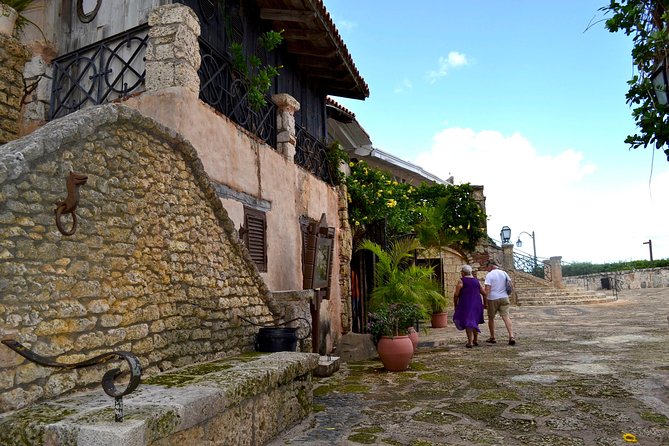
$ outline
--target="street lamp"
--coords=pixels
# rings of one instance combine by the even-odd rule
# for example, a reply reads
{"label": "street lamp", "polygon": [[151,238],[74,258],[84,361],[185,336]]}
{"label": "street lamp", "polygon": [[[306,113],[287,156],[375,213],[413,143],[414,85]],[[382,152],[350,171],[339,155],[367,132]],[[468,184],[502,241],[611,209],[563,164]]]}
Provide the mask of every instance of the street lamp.
{"label": "street lamp", "polygon": [[652,241],[653,240],[648,240],[647,242],[643,242],[643,244],[647,244],[649,245],[650,257],[650,261],[653,262],[652,242]]}
{"label": "street lamp", "polygon": [[520,235],[525,234],[531,237],[533,242],[534,266],[535,270],[537,267],[537,257],[536,253],[535,234],[533,230],[531,234],[527,232],[523,231],[522,230],[519,234],[516,244],[517,247],[522,247],[522,242],[520,238]]}
{"label": "street lamp", "polygon": [[511,229],[507,226],[503,226],[500,233],[500,237],[502,242],[502,244],[508,244],[511,238]]}

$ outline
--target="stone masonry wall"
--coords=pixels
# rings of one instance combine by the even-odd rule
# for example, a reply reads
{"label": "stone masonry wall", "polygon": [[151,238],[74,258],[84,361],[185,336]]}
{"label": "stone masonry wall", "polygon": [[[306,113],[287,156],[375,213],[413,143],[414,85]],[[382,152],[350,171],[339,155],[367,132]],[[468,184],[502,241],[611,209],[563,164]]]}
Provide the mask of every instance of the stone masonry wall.
{"label": "stone masonry wall", "polygon": [[[126,350],[138,355],[146,377],[172,368],[252,350],[256,328],[247,324],[233,324],[235,314],[263,324],[272,319],[268,292],[209,181],[195,150],[176,134],[131,109],[117,104],[89,108],[48,124],[26,137],[0,147],[0,338],[17,340],[37,353],[68,364],[114,350]],[[50,369],[28,362],[5,346],[0,344],[0,413],[79,389],[99,386],[102,374],[110,365],[74,370]],[[77,232],[69,238],[58,233],[54,221],[54,203],[65,198],[65,181],[70,170],[88,175],[88,182],[80,188]],[[65,227],[69,227],[70,217],[64,215]]]}
{"label": "stone masonry wall", "polygon": [[3,144],[16,138],[19,133],[19,123],[21,104],[24,89],[23,76],[23,69],[30,56],[29,51],[14,38],[0,34],[0,118],[0,144]]}
{"label": "stone masonry wall", "polygon": [[620,271],[615,273],[604,273],[575,276],[563,277],[562,280],[565,285],[579,286],[589,289],[602,289],[601,279],[607,277],[617,279],[622,289],[662,288],[669,287],[669,267],[664,267],[660,268],[651,268],[639,270]]}

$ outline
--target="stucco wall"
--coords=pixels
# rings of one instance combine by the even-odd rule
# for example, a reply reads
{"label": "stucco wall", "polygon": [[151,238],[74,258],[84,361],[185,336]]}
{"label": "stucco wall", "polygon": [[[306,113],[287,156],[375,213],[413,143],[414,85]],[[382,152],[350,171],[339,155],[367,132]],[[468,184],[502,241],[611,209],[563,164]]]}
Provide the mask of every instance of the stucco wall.
{"label": "stucco wall", "polygon": [[[302,246],[299,218],[305,216],[318,221],[325,212],[329,226],[334,226],[338,235],[341,230],[338,211],[338,191],[296,165],[292,159],[287,158],[256,138],[198,99],[195,94],[184,88],[174,87],[145,93],[129,99],[125,103],[182,134],[198,152],[207,173],[214,182],[225,186],[241,196],[269,206],[266,216],[267,228],[268,271],[260,274],[271,291],[302,290]],[[341,296],[339,284],[339,269],[335,265],[332,269],[330,301],[324,301],[321,310],[321,322],[330,328],[328,348],[335,344],[341,330]],[[222,200],[237,229],[243,224],[243,202],[236,198]],[[339,247],[336,242],[333,259],[339,259]]]}
{"label": "stucco wall", "polygon": [[[0,337],[16,339],[39,354],[70,363],[113,350],[129,350],[138,356],[147,377],[160,371],[253,349],[256,327],[232,322],[234,312],[263,323],[271,319],[268,291],[236,234],[192,146],[176,134],[128,107],[107,105],[84,110],[46,125],[29,136],[0,147]],[[99,386],[103,370],[94,368],[61,371],[34,365],[0,344],[0,411],[5,411],[85,387]],[[77,232],[69,238],[58,233],[54,221],[54,203],[65,197],[65,181],[70,170],[88,175],[88,182],[80,188]]]}

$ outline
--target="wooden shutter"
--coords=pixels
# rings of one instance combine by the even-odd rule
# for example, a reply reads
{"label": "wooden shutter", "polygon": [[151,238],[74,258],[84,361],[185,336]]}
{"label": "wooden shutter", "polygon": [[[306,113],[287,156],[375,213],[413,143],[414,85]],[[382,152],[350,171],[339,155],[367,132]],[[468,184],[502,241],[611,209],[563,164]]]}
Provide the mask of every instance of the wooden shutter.
{"label": "wooden shutter", "polygon": [[245,229],[244,241],[252,259],[258,268],[260,272],[267,272],[266,230],[266,217],[264,212],[245,207],[244,223]]}

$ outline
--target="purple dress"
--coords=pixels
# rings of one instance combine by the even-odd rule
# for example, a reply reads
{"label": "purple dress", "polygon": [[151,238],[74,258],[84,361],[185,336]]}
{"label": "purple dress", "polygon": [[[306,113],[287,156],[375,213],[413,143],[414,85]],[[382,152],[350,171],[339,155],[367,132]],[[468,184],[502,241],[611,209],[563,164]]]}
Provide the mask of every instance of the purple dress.
{"label": "purple dress", "polygon": [[480,292],[480,283],[478,279],[471,277],[462,277],[463,286],[460,291],[458,301],[453,316],[453,322],[458,330],[468,329],[474,329],[479,332],[478,324],[484,323],[483,316],[483,304]]}

